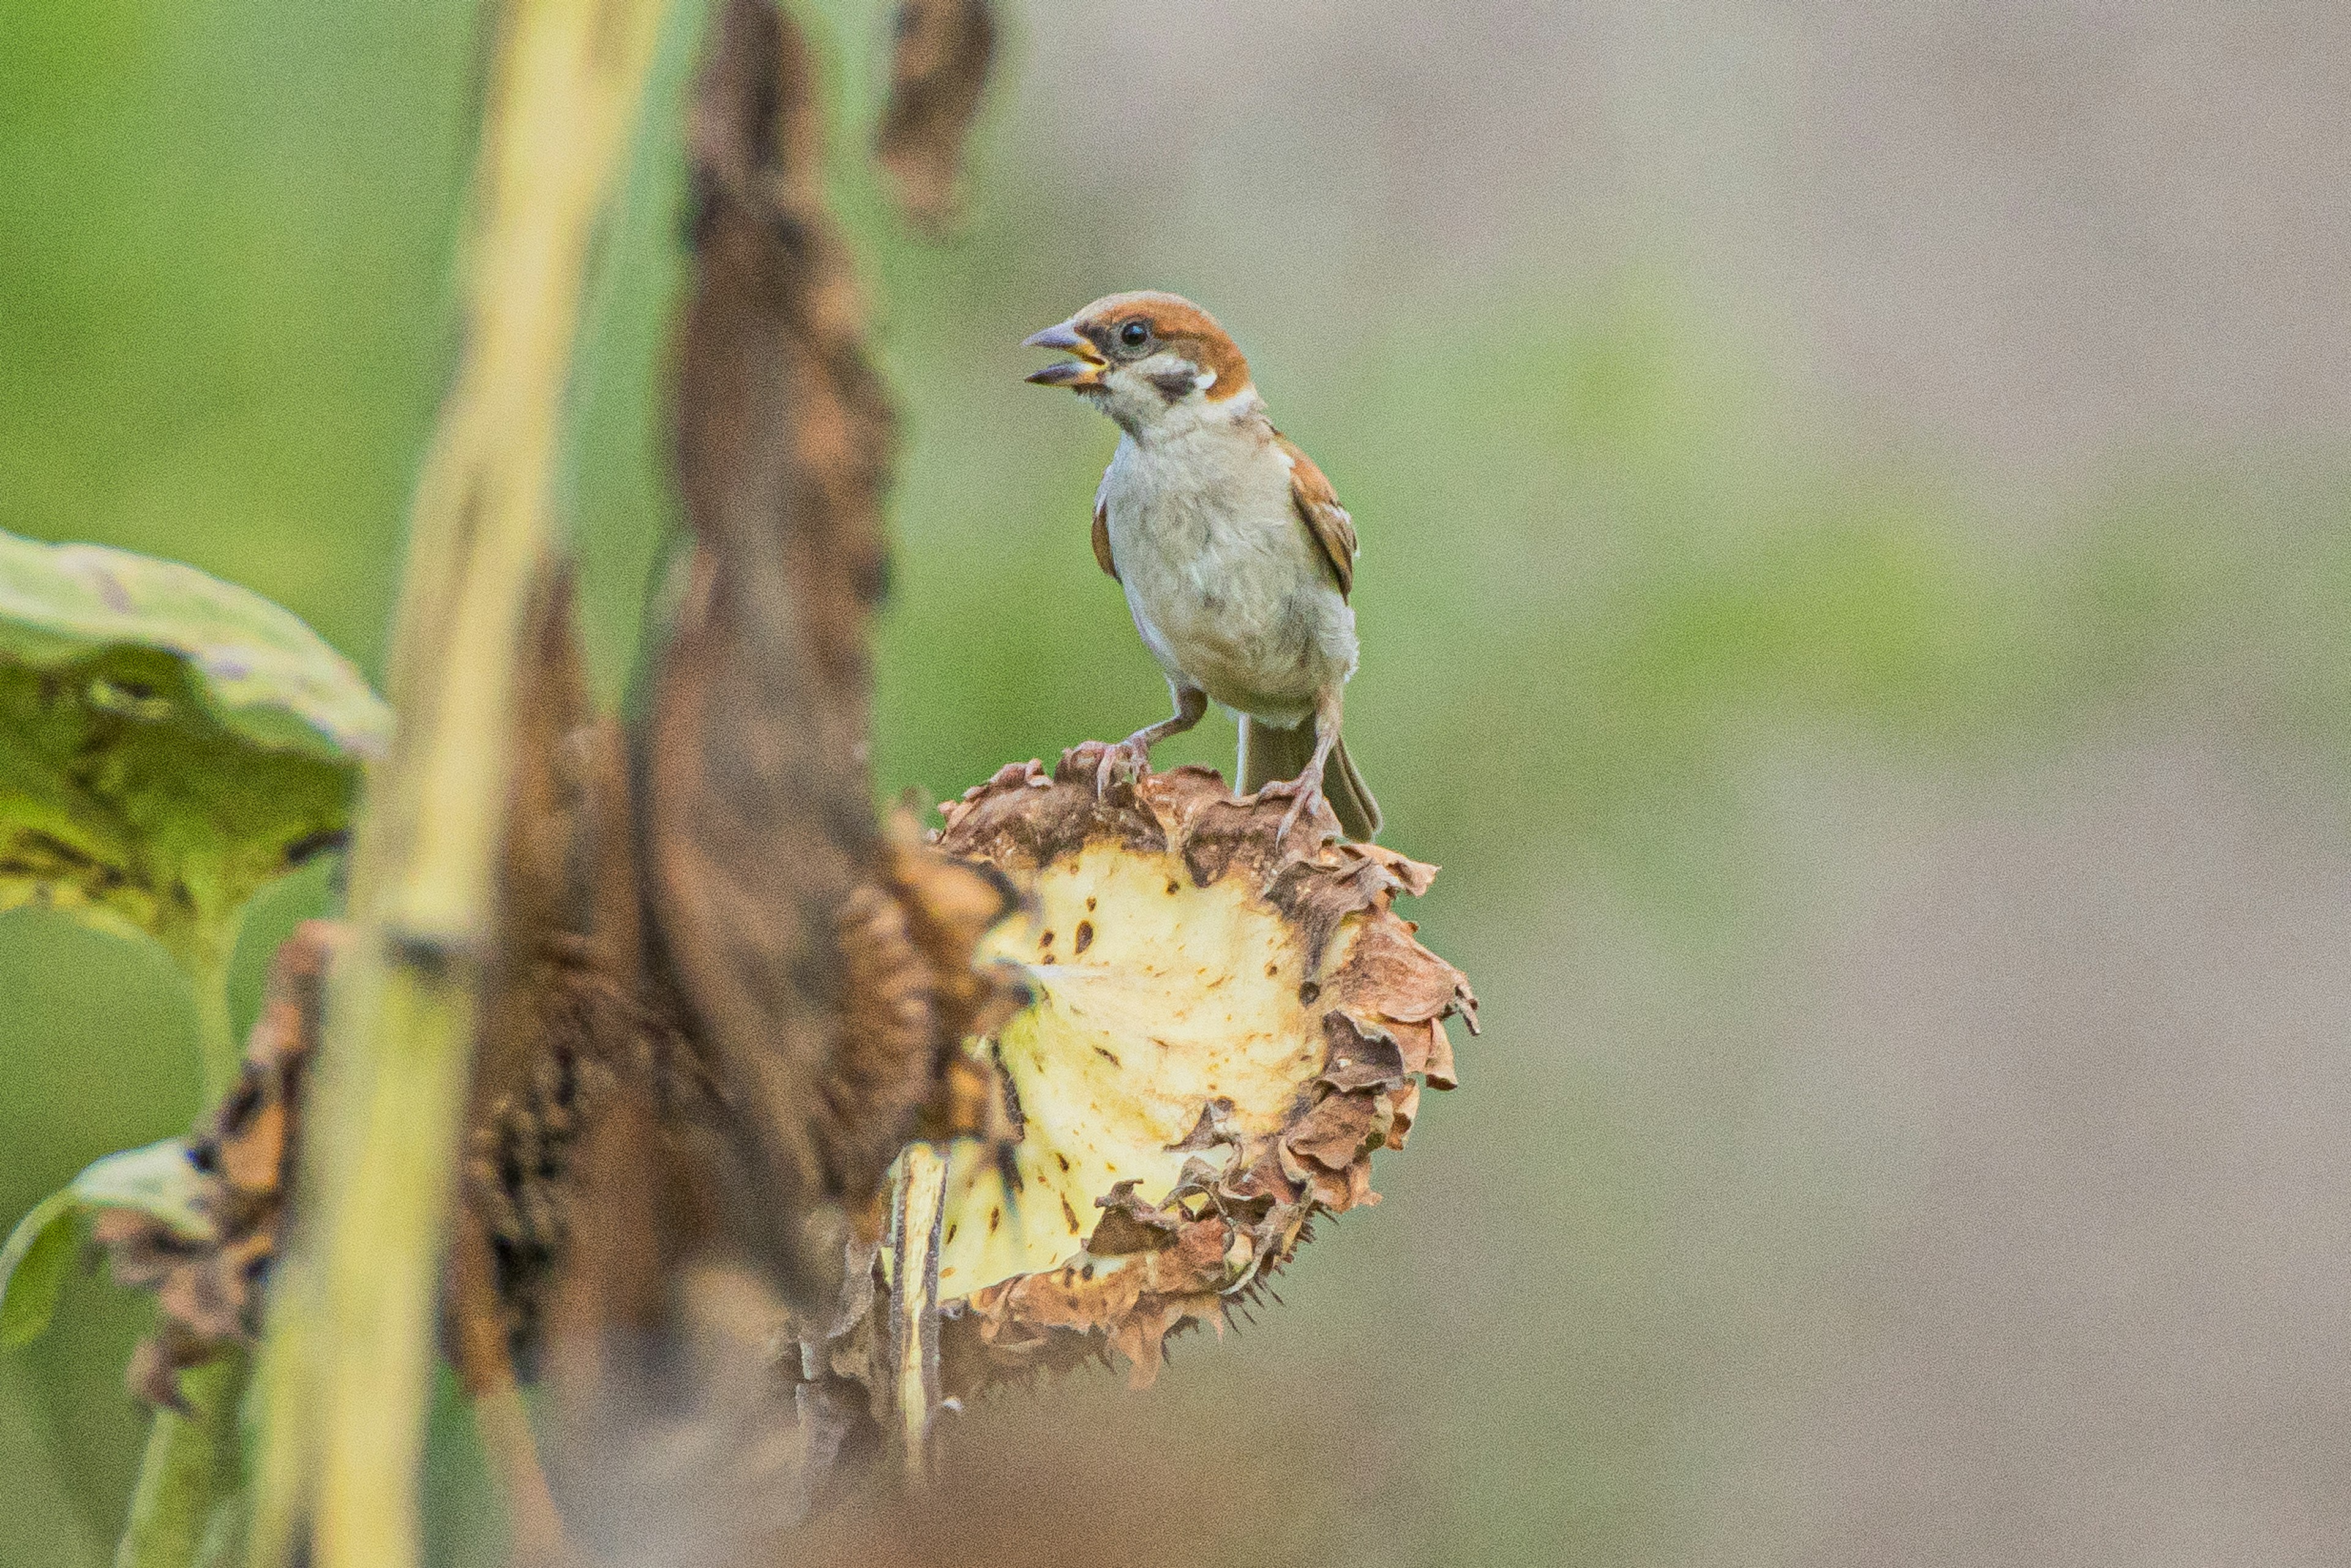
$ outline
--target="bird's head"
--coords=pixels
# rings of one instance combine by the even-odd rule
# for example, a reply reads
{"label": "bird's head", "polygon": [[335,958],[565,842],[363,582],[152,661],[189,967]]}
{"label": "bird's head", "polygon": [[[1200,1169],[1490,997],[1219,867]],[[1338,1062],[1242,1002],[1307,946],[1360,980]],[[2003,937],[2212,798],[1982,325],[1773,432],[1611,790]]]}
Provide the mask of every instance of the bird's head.
{"label": "bird's head", "polygon": [[1180,297],[1155,290],[1105,296],[1070,318],[1029,337],[1023,345],[1062,350],[1072,357],[1045,367],[1024,378],[1032,383],[1067,388],[1085,397],[1140,441],[1150,434],[1238,411],[1254,401],[1247,361],[1230,338],[1207,312]]}

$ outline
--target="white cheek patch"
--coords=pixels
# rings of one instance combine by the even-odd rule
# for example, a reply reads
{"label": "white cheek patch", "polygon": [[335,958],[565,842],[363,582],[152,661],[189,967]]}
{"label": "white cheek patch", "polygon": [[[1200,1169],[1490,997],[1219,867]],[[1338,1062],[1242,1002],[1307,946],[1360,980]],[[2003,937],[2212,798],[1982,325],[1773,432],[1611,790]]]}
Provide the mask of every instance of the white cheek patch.
{"label": "white cheek patch", "polygon": [[1192,382],[1194,391],[1206,393],[1218,381],[1217,372],[1212,369],[1204,369],[1194,376]]}

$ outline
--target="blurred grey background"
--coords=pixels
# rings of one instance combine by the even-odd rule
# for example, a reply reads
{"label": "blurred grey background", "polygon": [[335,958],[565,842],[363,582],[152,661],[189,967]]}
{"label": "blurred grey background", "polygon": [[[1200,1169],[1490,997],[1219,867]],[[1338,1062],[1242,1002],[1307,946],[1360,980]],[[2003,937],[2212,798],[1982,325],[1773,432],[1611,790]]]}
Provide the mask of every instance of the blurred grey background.
{"label": "blurred grey background", "polygon": [[[1217,312],[1360,522],[1364,656],[1349,734],[1404,850],[1447,867],[1419,917],[1486,1000],[1487,1032],[1378,1181],[1388,1201],[1317,1240],[1248,1332],[1186,1343],[1150,1395],[1086,1376],[977,1411],[953,1444],[965,1533],[953,1549],[870,1519],[810,1542],[826,1553],[1015,1562],[1084,1556],[1107,1497],[1141,1494],[1188,1521],[1158,1562],[2192,1564],[2338,1563],[2351,1531],[2346,1121],[2351,1121],[2351,11],[2322,3],[1828,5],[1013,4],[970,235],[942,250],[901,236],[855,156],[882,81],[880,9],[826,3],[842,199],[873,264],[885,355],[910,422],[881,698],[883,782],[939,793],[1161,712],[1156,679],[1082,542],[1106,426],[1018,382],[1020,335],[1114,287],[1173,287]],[[472,11],[451,2],[349,14],[246,0],[0,11],[0,527],[184,557],[282,599],[374,667],[406,489],[446,361],[448,246],[465,162]],[[16,915],[0,922],[0,1196],[12,1216],[100,1152],[186,1124],[189,1028],[160,961]],[[656,365],[674,179],[653,145],[585,362],[570,507],[589,552],[600,671],[617,685],[659,518]],[[0,1366],[3,1563],[102,1561],[138,1434],[112,1381],[138,1315],[92,1283],[78,1323]],[[489,1561],[462,1420],[443,1413],[434,1529],[448,1562]],[[315,878],[256,917],[244,995],[267,936],[319,900]],[[1228,723],[1161,758],[1228,762]]]}

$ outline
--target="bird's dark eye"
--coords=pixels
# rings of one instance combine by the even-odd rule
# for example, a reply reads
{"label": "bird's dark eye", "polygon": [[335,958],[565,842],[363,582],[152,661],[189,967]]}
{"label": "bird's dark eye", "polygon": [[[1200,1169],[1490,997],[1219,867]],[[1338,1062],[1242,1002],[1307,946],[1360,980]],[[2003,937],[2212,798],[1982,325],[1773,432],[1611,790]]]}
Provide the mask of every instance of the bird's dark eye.
{"label": "bird's dark eye", "polygon": [[1122,344],[1130,349],[1139,349],[1149,340],[1150,330],[1146,322],[1140,318],[1127,319],[1119,329],[1119,338]]}

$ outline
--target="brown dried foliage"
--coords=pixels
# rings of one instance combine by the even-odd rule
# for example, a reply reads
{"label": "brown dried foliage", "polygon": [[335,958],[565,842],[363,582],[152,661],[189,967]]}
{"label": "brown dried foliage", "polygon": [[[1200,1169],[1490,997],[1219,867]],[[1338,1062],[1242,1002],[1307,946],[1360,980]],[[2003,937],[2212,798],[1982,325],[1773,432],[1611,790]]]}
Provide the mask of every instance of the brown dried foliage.
{"label": "brown dried foliage", "polygon": [[909,220],[925,232],[938,234],[951,227],[960,214],[967,143],[980,103],[996,46],[997,25],[987,0],[903,0],[897,8],[890,96],[877,140],[877,155]]}
{"label": "brown dried foliage", "polygon": [[482,1007],[467,1116],[462,1200],[453,1250],[449,1334],[469,1388],[476,1392],[535,1371],[553,1278],[571,1239],[574,1145],[622,1085],[632,1089],[666,1117],[707,1114],[714,1104],[706,1075],[668,1002],[645,981],[626,741],[617,723],[598,717],[590,703],[568,570],[552,572],[534,604],[517,690],[514,767],[500,863],[498,921]]}
{"label": "brown dried foliage", "polygon": [[[691,109],[695,274],[678,343],[680,488],[695,539],[687,595],[660,652],[651,716],[635,736],[591,711],[565,576],[551,576],[532,614],[517,705],[516,764],[468,1123],[450,1326],[477,1388],[534,1361],[554,1273],[574,1252],[575,1155],[591,1155],[600,1191],[656,1194],[635,1236],[586,1250],[602,1260],[591,1297],[638,1300],[643,1325],[660,1316],[661,1278],[703,1245],[752,1255],[794,1301],[826,1300],[840,1280],[839,1227],[816,1233],[837,1255],[812,1258],[800,1221],[829,1209],[871,1238],[883,1170],[923,1116],[946,1130],[988,1123],[953,1046],[1018,1003],[1017,981],[972,969],[971,946],[1012,904],[1002,876],[926,846],[909,824],[885,833],[870,806],[868,627],[886,575],[881,500],[895,441],[894,419],[863,345],[863,308],[844,236],[824,208],[813,64],[799,30],[764,0],[728,0]],[[125,1268],[144,1281],[211,1256],[118,1215],[104,1222]],[[250,1293],[222,1287],[225,1308],[204,1297],[172,1347],[180,1361],[250,1312]],[[232,1228],[239,1265],[265,1265],[284,1192],[236,1199],[271,1222]],[[276,1063],[287,1015],[276,1009],[255,1037]],[[324,941],[322,925],[280,959],[290,966]],[[598,1143],[594,1129],[616,1107],[621,1130]],[[272,1135],[291,1140],[283,1110],[271,1110]]]}
{"label": "brown dried foliage", "polygon": [[[870,622],[887,575],[882,498],[896,442],[894,415],[863,344],[864,310],[845,237],[824,208],[814,65],[798,28],[769,0],[723,0],[690,113],[694,279],[676,347],[678,484],[694,543],[682,603],[657,654],[650,714],[633,734],[590,708],[565,577],[550,576],[533,612],[517,696],[515,761],[444,1303],[445,1339],[471,1393],[497,1396],[549,1358],[579,1501],[606,1480],[668,1477],[655,1490],[612,1489],[674,1525],[764,1490],[795,1517],[837,1462],[872,1450],[872,1261],[885,1169],[911,1134],[1009,1135],[1002,1094],[956,1047],[1019,1005],[1017,977],[973,969],[972,946],[1015,903],[1005,877],[875,821],[868,757]],[[134,1387],[169,1402],[179,1370],[258,1329],[258,1294],[291,1194],[296,1083],[313,1042],[336,926],[308,925],[280,952],[242,1087],[195,1140],[217,1239],[198,1246],[139,1216],[107,1214],[99,1228],[126,1282],[160,1288],[164,1318],[131,1368]],[[984,5],[908,5],[883,155],[917,218],[944,219],[994,37]],[[827,1325],[838,1374],[797,1383],[770,1365],[768,1327],[792,1320]],[[508,1483],[540,1485],[526,1429]],[[590,1543],[623,1539],[590,1519]]]}
{"label": "brown dried foliage", "polygon": [[695,97],[688,134],[695,197],[694,286],[679,336],[680,486],[694,539],[686,595],[661,657],[652,716],[641,740],[644,849],[655,972],[677,995],[685,1024],[726,1105],[734,1150],[759,1198],[744,1239],[796,1301],[831,1301],[840,1279],[837,1215],[870,1239],[883,1176],[933,1092],[947,1046],[995,1001],[996,985],[970,974],[970,941],[1006,907],[1000,883],[880,829],[871,805],[869,628],[886,575],[882,497],[895,444],[894,418],[863,343],[864,312],[845,236],[825,208],[813,66],[804,39],[785,14],[761,0],[728,0]]}
{"label": "brown dried foliage", "polygon": [[887,856],[870,803],[868,624],[885,581],[881,494],[895,440],[893,416],[862,344],[863,313],[844,237],[824,208],[812,60],[799,30],[770,3],[728,0],[690,113],[696,258],[679,350],[679,482],[695,543],[687,592],[661,661],[652,719],[643,743],[649,892],[659,952],[739,1127],[740,1155],[773,1203],[753,1244],[795,1292],[823,1294],[828,1268],[800,1221],[827,1200],[869,1201],[919,1102],[928,1039],[912,1029],[883,1030],[848,1061],[835,1059],[847,1019],[841,923],[889,941],[888,918],[850,905],[859,887],[880,882]]}
{"label": "brown dried foliage", "polygon": [[156,1291],[158,1325],[135,1349],[126,1377],[133,1394],[161,1406],[183,1410],[177,1377],[233,1344],[252,1343],[261,1331],[263,1282],[275,1259],[287,1212],[288,1184],[298,1158],[299,1091],[321,1031],[328,970],[345,936],[339,924],[316,920],[298,926],[272,958],[260,1012],[247,1040],[238,1083],[190,1135],[187,1156],[202,1176],[193,1208],[213,1232],[204,1242],[182,1237],[158,1219],[133,1210],[101,1210],[93,1225],[94,1239],[109,1256],[113,1275],[125,1287]]}
{"label": "brown dried foliage", "polygon": [[689,111],[695,262],[677,347],[679,486],[693,539],[684,596],[657,657],[650,715],[632,740],[645,972],[705,1077],[708,1102],[683,1125],[627,1088],[583,1131],[574,1178],[597,1208],[595,1234],[574,1237],[552,1313],[567,1488],[586,1536],[627,1556],[651,1521],[700,1530],[750,1495],[793,1516],[841,1455],[864,1451],[871,1436],[862,1379],[803,1386],[790,1440],[792,1378],[777,1379],[758,1322],[811,1322],[853,1336],[862,1317],[886,1167],[919,1124],[956,1121],[956,1040],[1003,1014],[1018,996],[1003,977],[974,973],[972,945],[1011,904],[1004,879],[877,824],[871,802],[869,624],[886,577],[881,500],[895,444],[894,419],[863,344],[863,308],[845,238],[824,208],[813,62],[789,16],[762,0],[726,0]]}

